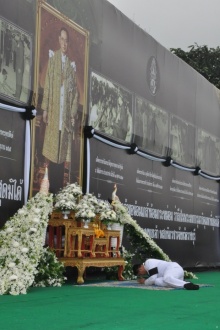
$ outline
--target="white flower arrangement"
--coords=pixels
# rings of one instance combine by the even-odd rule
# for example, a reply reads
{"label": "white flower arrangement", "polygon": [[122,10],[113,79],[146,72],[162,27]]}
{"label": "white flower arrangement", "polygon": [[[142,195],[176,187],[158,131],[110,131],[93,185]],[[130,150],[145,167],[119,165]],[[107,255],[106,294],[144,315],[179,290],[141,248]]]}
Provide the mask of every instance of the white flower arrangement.
{"label": "white flower arrangement", "polygon": [[102,200],[98,200],[93,194],[89,193],[85,194],[76,207],[76,212],[75,217],[78,219],[88,219],[92,220],[97,215],[101,216],[98,218],[103,222],[105,222],[116,221],[117,219],[115,211],[111,208],[110,204]]}
{"label": "white flower arrangement", "polygon": [[68,184],[61,190],[64,192],[68,192],[72,194],[73,194],[74,197],[77,198],[81,196],[82,196],[82,189],[80,185],[76,182],[74,183]]}
{"label": "white flower arrangement", "polygon": [[100,220],[103,221],[116,222],[117,218],[116,212],[113,210],[109,210],[105,212],[101,212],[100,216]]}
{"label": "white flower arrangement", "polygon": [[100,202],[100,220],[104,223],[108,224],[110,222],[116,222],[117,220],[117,215],[116,213],[112,208],[109,203],[105,202]]}
{"label": "white flower arrangement", "polygon": [[95,207],[92,202],[95,200],[91,198],[90,197],[92,196],[84,195],[82,199],[80,201],[76,207],[75,211],[76,211],[75,215],[76,219],[87,219],[92,220],[96,215],[95,211]]}
{"label": "white flower arrangement", "polygon": [[80,201],[78,205],[76,207],[76,212],[75,217],[78,219],[88,219],[93,220],[95,217],[99,212],[102,204],[94,195],[90,193],[86,193]]}
{"label": "white flower arrangement", "polygon": [[105,201],[101,200],[98,200],[98,202],[96,206],[96,213],[98,214],[102,214],[100,213],[105,212],[108,211],[110,208],[111,210],[110,204]]}
{"label": "white flower arrangement", "polygon": [[86,193],[83,197],[82,199],[83,201],[84,202],[89,206],[94,209],[95,213],[98,213],[99,203],[98,199],[92,194],[90,193]]}
{"label": "white flower arrangement", "polygon": [[76,206],[77,206],[79,197],[82,195],[82,190],[80,186],[76,183],[72,183],[74,184],[69,184],[60,191],[55,197],[55,203],[54,208],[62,211],[69,210],[75,210]]}
{"label": "white flower arrangement", "polygon": [[94,218],[95,217],[95,213],[93,211],[88,205],[83,203],[80,203],[77,205],[75,217],[78,219],[90,219],[90,220]]}
{"label": "white flower arrangement", "polygon": [[[26,294],[29,287],[33,284],[37,271],[37,267],[44,250],[45,233],[48,221],[48,214],[52,212],[52,207],[53,201],[52,194],[46,196],[43,194],[39,193],[29,200],[26,206],[21,209],[12,217],[8,220],[0,233],[0,295],[7,294],[15,295],[22,294]],[[37,218],[40,221],[36,221]]]}

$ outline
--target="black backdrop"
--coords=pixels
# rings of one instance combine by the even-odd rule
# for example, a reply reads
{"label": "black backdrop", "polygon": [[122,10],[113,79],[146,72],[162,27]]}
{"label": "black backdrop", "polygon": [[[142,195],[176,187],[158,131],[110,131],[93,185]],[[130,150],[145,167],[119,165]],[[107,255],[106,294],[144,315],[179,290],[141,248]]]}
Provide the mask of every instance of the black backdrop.
{"label": "black backdrop", "polygon": [[0,221],[0,227],[2,227],[6,220],[10,218],[24,203],[24,159],[25,137],[25,120],[22,118],[20,113],[4,110],[0,110],[0,208],[1,212]]}
{"label": "black backdrop", "polygon": [[[83,175],[84,186],[100,198],[107,199],[111,194],[114,182],[118,184],[118,193],[120,200],[128,206],[131,214],[171,258],[181,262],[184,267],[219,266],[219,184],[216,179],[219,175],[220,134],[219,129],[220,116],[219,105],[219,91],[195,71],[161,45],[127,18],[113,6],[104,0],[48,0],[47,2],[65,16],[89,31],[89,49],[88,94],[86,108],[87,115],[85,125],[96,125],[95,129],[106,137],[128,145],[135,143],[147,153],[163,158],[170,157],[183,167],[194,168],[199,167],[207,174],[207,178],[182,169],[177,169],[172,166],[164,167],[162,162],[150,160],[136,154],[130,155],[123,149],[117,149],[93,138],[89,140],[90,154],[87,166],[90,170],[90,176]],[[29,33],[35,42],[35,9],[36,1],[19,0],[16,9],[13,0],[1,1],[1,15]],[[33,48],[33,64],[31,72],[33,74],[35,55]],[[1,168],[5,168],[5,164],[1,161]],[[31,78],[33,87],[34,75]],[[19,164],[22,164],[22,156]]]}
{"label": "black backdrop", "polygon": [[122,202],[127,206],[131,215],[173,260],[178,260],[185,267],[213,267],[219,265],[219,233],[218,204],[218,184],[214,182],[177,169],[164,167],[161,163],[148,160],[137,155],[130,155],[126,151],[109,146],[92,138],[89,140],[90,150],[90,176],[89,180],[90,184],[89,190],[101,199],[108,200],[111,196],[113,189],[113,184],[117,183],[118,189],[117,194]]}

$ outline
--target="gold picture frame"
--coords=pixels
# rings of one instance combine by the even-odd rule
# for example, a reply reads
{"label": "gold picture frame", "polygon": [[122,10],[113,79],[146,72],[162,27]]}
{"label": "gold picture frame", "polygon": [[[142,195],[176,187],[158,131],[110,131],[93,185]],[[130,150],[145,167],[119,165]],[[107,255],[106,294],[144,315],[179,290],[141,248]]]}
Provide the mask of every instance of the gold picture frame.
{"label": "gold picture frame", "polygon": [[[89,32],[55,9],[44,1],[38,1],[37,15],[36,38],[34,96],[33,102],[37,110],[37,115],[34,121],[33,134],[33,147],[31,183],[30,195],[33,195],[41,189],[41,182],[47,167],[50,178],[52,165],[64,163],[63,174],[63,186],[57,184],[57,188],[49,189],[49,191],[55,193],[69,182],[77,182],[82,185],[83,159],[83,129],[87,104],[88,65],[89,49]],[[57,127],[63,140],[62,145],[60,143],[58,152],[57,162],[54,157],[44,156],[50,154],[55,153],[56,148],[52,141],[56,139],[57,133],[56,129],[50,134],[48,148],[49,154],[45,152],[46,130],[49,130],[49,123],[44,120],[44,111],[48,117],[54,112],[61,112],[60,107],[63,107],[62,124],[62,128],[59,127],[60,123],[52,127]],[[53,98],[53,95],[58,95],[54,81],[58,80],[56,85],[63,86],[64,96]],[[50,183],[54,185],[60,176],[60,172],[54,172],[55,174]],[[65,62],[58,58],[58,52],[64,54]],[[60,156],[65,148],[69,149],[66,156],[62,157]],[[48,73],[53,65],[53,79],[51,79],[51,73]],[[66,43],[66,46],[61,45],[62,42]],[[68,47],[65,51],[61,47]],[[50,117],[50,122],[55,119]],[[64,80],[60,77],[64,74]],[[44,99],[48,98],[46,103]],[[53,92],[49,91],[50,87]],[[63,69],[64,73],[60,73]],[[65,125],[65,133],[63,128]],[[65,134],[69,138],[65,138]],[[60,69],[61,66],[65,68]]]}

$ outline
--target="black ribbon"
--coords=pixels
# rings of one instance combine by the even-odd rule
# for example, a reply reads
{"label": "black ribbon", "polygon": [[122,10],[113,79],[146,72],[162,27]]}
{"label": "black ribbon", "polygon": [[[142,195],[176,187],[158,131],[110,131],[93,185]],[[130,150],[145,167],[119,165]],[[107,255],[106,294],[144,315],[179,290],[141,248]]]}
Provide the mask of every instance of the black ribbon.
{"label": "black ribbon", "polygon": [[157,274],[158,274],[158,268],[156,267],[151,269],[148,271],[148,272],[150,276]]}

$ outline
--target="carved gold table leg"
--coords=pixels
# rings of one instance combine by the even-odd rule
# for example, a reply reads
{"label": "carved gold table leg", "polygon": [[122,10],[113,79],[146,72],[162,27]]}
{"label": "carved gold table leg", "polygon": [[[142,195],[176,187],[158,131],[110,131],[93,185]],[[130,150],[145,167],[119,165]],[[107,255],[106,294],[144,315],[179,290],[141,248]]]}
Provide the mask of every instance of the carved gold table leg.
{"label": "carved gold table leg", "polygon": [[82,264],[78,264],[76,265],[78,272],[77,284],[83,284],[84,282],[83,275],[86,267]]}
{"label": "carved gold table leg", "polygon": [[81,247],[82,245],[82,233],[79,233],[78,236],[78,257],[82,257]]}
{"label": "carved gold table leg", "polygon": [[67,257],[70,257],[71,255],[71,245],[70,241],[71,237],[71,235],[68,231],[67,236],[67,240],[66,241],[68,242],[65,242],[65,246],[67,246],[65,248],[67,252],[66,253]]}
{"label": "carved gold table leg", "polygon": [[65,241],[64,245],[65,243],[64,248],[64,257],[67,257],[68,255],[68,243],[67,245],[68,240],[65,236]]}
{"label": "carved gold table leg", "polygon": [[121,265],[119,266],[118,267],[118,277],[119,281],[124,281],[125,280],[123,276],[122,275],[124,268],[125,267]]}

